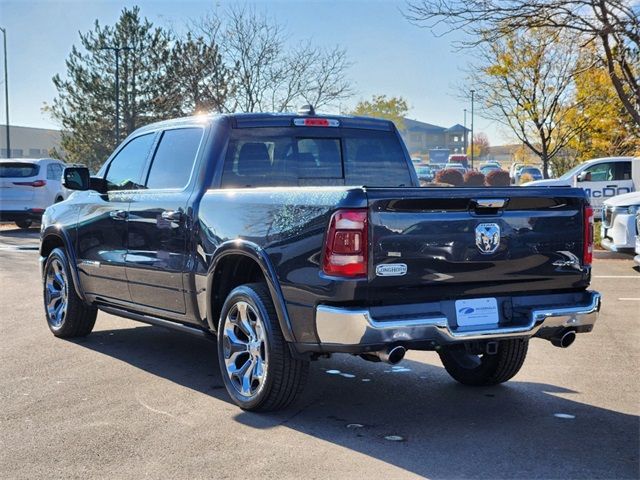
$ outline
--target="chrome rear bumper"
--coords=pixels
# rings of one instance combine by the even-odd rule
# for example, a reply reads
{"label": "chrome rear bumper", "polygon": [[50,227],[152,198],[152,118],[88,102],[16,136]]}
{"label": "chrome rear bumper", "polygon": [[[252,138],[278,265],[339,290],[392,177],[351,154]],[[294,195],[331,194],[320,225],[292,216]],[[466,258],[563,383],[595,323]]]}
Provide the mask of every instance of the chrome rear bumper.
{"label": "chrome rear bumper", "polygon": [[570,307],[547,307],[531,310],[528,323],[521,325],[458,327],[445,316],[378,321],[372,317],[368,309],[343,308],[321,305],[316,308],[316,329],[321,344],[329,344],[347,346],[427,341],[431,341],[438,345],[442,345],[460,342],[492,340],[513,337],[534,337],[550,338],[559,331],[572,328],[579,333],[583,331],[590,331],[597,319],[601,302],[601,294],[590,290],[587,303]]}

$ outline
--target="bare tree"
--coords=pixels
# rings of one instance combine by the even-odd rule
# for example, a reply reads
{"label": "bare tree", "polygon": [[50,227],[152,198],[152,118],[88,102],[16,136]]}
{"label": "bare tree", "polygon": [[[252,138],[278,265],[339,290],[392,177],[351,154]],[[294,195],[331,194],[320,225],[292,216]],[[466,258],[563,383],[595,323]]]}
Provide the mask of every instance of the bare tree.
{"label": "bare tree", "polygon": [[169,116],[183,116],[201,112],[224,112],[229,99],[234,95],[232,80],[233,68],[226,66],[219,51],[219,45],[212,41],[205,41],[203,37],[194,37],[189,32],[184,38],[174,40],[166,66],[165,74],[158,83],[157,94],[155,100],[158,108]]}
{"label": "bare tree", "polygon": [[429,28],[438,35],[457,30],[471,35],[468,40],[461,42],[461,46],[476,46],[482,43],[493,43],[516,31],[543,28],[549,28],[576,35],[579,39],[577,45],[584,45],[594,42],[598,45],[612,83],[623,105],[636,124],[640,125],[640,5],[636,0],[413,0],[407,8],[406,17],[415,24]]}
{"label": "bare tree", "polygon": [[306,101],[317,108],[323,107],[350,98],[353,94],[353,90],[350,86],[350,82],[346,75],[348,70],[352,64],[348,59],[346,50],[338,47],[331,49],[321,50],[316,50],[313,61],[303,76],[304,82],[302,96]]}
{"label": "bare tree", "polygon": [[234,94],[226,106],[226,110],[250,112],[263,110],[282,111],[289,110],[302,103],[310,103],[317,108],[334,104],[353,95],[347,73],[351,65],[343,48],[322,49],[306,41],[293,48],[288,46],[287,33],[282,25],[272,20],[265,14],[246,7],[233,7],[223,13],[214,13],[198,24],[199,29],[209,41],[220,45],[223,61],[234,68]]}
{"label": "bare tree", "polygon": [[579,67],[579,57],[568,38],[548,29],[532,29],[513,32],[490,43],[483,43],[478,49],[478,63],[472,67],[470,78],[479,93],[479,100],[482,104],[481,115],[507,126],[521,142],[531,149],[542,160],[545,178],[550,160],[588,125],[588,120],[576,114],[577,107],[574,92],[573,76]]}

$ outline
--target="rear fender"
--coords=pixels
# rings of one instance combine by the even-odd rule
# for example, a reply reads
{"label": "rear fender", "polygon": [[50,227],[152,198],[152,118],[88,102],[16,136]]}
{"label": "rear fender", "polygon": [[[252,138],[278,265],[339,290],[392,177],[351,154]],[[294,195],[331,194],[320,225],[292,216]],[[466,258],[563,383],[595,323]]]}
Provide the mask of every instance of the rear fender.
{"label": "rear fender", "polygon": [[275,270],[266,253],[256,243],[240,239],[228,241],[221,244],[216,251],[207,275],[207,290],[208,294],[207,309],[207,320],[210,329],[215,331],[215,323],[213,318],[212,297],[211,293],[214,287],[213,282],[214,277],[221,260],[228,255],[243,255],[249,257],[258,264],[266,281],[268,287],[274,304],[283,336],[287,342],[294,342],[291,324]]}

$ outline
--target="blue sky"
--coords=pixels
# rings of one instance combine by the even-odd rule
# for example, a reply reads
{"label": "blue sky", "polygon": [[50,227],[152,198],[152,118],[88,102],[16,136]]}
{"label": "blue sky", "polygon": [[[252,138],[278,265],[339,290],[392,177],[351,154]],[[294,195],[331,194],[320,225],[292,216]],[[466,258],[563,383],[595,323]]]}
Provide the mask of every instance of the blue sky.
{"label": "blue sky", "polygon": [[[411,108],[409,114],[410,118],[448,127],[456,123],[463,123],[463,109],[471,107],[458,97],[459,87],[464,84],[464,68],[473,60],[471,51],[455,51],[451,44],[454,36],[434,37],[430,31],[413,26],[401,15],[404,1],[380,0],[321,0],[313,1],[293,0],[263,1],[250,2],[287,26],[291,43],[310,38],[319,45],[345,47],[354,64],[349,73],[356,93],[351,104],[375,94],[400,95],[407,99]],[[181,28],[192,19],[197,19],[217,6],[224,8],[229,2],[207,0],[158,0],[142,1],[88,0],[60,1],[0,0],[0,26],[7,28],[10,100],[10,120],[13,125],[53,128],[58,126],[40,110],[45,102],[51,102],[56,93],[50,78],[57,73],[65,73],[64,62],[73,44],[78,44],[78,32],[90,30],[96,17],[103,24],[115,23],[123,6],[140,5],[142,14],[155,23]],[[488,133],[492,145],[506,143],[509,139],[499,127],[476,116],[475,131]],[[0,101],[0,123],[4,123],[4,94]]]}

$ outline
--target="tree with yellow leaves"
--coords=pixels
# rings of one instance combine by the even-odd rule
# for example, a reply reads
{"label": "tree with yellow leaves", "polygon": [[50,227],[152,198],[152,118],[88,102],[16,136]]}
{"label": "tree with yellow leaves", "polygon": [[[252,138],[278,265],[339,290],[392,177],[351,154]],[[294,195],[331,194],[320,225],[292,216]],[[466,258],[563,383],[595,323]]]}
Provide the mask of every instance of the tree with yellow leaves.
{"label": "tree with yellow leaves", "polygon": [[588,126],[579,135],[572,139],[569,145],[576,154],[576,160],[582,161],[592,158],[611,156],[640,155],[640,126],[635,123],[622,104],[610,80],[606,66],[600,61],[600,57],[592,46],[582,50],[583,63],[592,65],[575,76],[575,101],[580,107],[574,110],[575,116],[588,120]]}
{"label": "tree with yellow leaves", "polygon": [[500,39],[492,43],[484,43],[479,49],[479,61],[472,67],[469,82],[474,88],[482,106],[480,113],[483,117],[496,121],[509,128],[519,141],[525,145],[538,156],[543,166],[543,175],[547,176],[550,160],[564,148],[588,126],[589,120],[575,113],[580,106],[574,94],[574,76],[583,66],[571,39],[551,29],[540,28],[510,32]]}
{"label": "tree with yellow leaves", "polygon": [[351,113],[354,115],[367,116],[386,119],[392,121],[400,131],[405,129],[404,119],[408,112],[408,103],[403,97],[388,97],[385,95],[374,95],[371,100],[364,100],[359,102]]}

